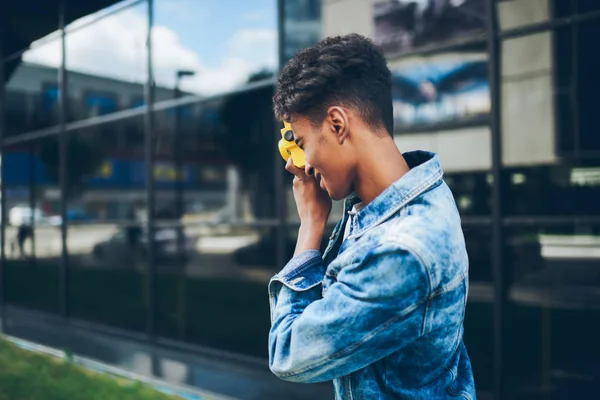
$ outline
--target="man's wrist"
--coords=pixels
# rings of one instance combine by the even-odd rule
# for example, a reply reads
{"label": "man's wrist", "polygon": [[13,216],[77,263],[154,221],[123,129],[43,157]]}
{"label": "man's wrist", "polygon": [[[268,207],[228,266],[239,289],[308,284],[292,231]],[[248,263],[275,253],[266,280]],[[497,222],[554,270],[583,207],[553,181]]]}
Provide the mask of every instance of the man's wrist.
{"label": "man's wrist", "polygon": [[325,229],[325,223],[312,223],[308,224],[301,224],[299,229],[298,238],[294,255],[295,256],[305,251],[310,250],[319,250],[324,233]]}

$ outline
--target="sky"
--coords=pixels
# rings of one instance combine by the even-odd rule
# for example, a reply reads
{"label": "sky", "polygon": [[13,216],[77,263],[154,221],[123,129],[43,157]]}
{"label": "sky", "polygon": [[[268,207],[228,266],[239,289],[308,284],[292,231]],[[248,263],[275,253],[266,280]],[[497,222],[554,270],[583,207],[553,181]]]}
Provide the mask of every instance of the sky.
{"label": "sky", "polygon": [[[276,0],[155,0],[155,22],[152,34],[153,46],[154,74],[158,85],[173,87],[177,69],[195,70],[195,76],[182,78],[181,85],[183,90],[203,95],[215,94],[230,90],[244,83],[249,75],[264,68],[275,69],[277,59]],[[66,43],[67,51],[67,69],[75,71],[136,82],[146,81],[145,46],[147,23],[146,17],[147,7],[143,4],[128,8],[87,26],[82,26],[108,10],[104,10],[74,22],[69,26]],[[24,61],[56,67],[60,64],[60,44],[57,39],[46,43],[35,43],[23,56]]]}

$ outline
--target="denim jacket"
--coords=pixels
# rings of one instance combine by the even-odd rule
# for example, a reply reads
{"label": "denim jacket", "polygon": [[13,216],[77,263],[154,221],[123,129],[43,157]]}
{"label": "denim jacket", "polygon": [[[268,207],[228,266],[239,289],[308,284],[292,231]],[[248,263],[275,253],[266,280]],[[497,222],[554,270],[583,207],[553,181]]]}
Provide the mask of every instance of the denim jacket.
{"label": "denim jacket", "polygon": [[318,250],[309,250],[295,256],[269,283],[272,327],[269,336],[269,359],[272,372],[282,379],[295,382],[313,383],[333,380],[336,399],[476,399],[475,388],[470,361],[463,342],[463,324],[468,288],[468,259],[459,215],[451,191],[442,178],[443,173],[436,154],[422,151],[416,151],[403,154],[411,170],[353,216],[347,238],[343,240],[342,235],[351,208],[359,199],[354,195],[345,200],[345,214],[332,233],[323,256]]}

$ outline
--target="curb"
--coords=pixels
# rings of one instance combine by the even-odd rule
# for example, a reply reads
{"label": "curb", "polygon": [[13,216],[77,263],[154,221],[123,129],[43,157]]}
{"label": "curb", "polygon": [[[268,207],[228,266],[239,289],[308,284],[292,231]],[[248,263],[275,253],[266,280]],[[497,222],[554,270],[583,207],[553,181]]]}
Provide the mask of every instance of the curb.
{"label": "curb", "polygon": [[174,395],[186,400],[239,400],[232,397],[222,395],[184,385],[179,385],[168,383],[165,381],[144,376],[87,358],[75,355],[69,357],[64,351],[31,342],[7,335],[2,335],[3,338],[21,348],[25,350],[43,354],[66,360],[85,368],[102,374],[115,376],[129,380],[143,383],[148,385],[160,392],[170,395]]}

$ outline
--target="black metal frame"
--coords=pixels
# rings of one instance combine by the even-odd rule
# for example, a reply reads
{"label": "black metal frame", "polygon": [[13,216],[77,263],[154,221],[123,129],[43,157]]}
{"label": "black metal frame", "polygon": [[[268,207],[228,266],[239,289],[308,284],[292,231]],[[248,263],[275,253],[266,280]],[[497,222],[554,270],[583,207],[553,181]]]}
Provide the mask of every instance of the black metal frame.
{"label": "black metal frame", "polygon": [[[284,265],[285,257],[284,249],[287,236],[287,207],[284,189],[284,171],[281,167],[281,162],[278,157],[275,157],[274,166],[276,216],[278,220],[276,244],[276,258],[277,265]],[[285,62],[285,0],[277,0],[278,36],[278,68],[280,72],[283,67]],[[275,138],[274,143],[277,143],[281,137],[280,131],[282,122],[276,121],[275,126]]]}
{"label": "black metal frame", "polygon": [[68,263],[69,261],[67,240],[68,236],[67,206],[68,198],[68,177],[67,173],[68,163],[68,139],[66,129],[68,89],[66,65],[66,26],[64,17],[66,10],[66,0],[62,0],[60,4],[59,17],[59,27],[61,34],[61,63],[58,74],[59,96],[59,169],[60,195],[61,233],[62,244],[61,255],[59,292],[60,300],[59,304],[61,314],[64,318],[68,318],[68,295],[69,291],[68,282]]}
{"label": "black metal frame", "polygon": [[[5,252],[6,236],[5,232],[6,222],[6,188],[5,182],[6,172],[5,163],[3,159],[4,149],[5,119],[5,73],[5,63],[0,61],[0,319],[1,317],[0,326],[4,331],[5,317],[5,270],[6,256]],[[3,60],[3,44],[4,40],[3,36],[4,30],[0,28],[0,60]],[[0,14],[0,26],[4,26],[3,15]]]}
{"label": "black metal frame", "polygon": [[145,135],[146,188],[146,230],[148,247],[147,256],[146,289],[147,320],[146,322],[148,335],[153,341],[155,333],[155,315],[156,306],[154,247],[151,245],[154,241],[154,139],[154,110],[155,90],[152,57],[152,31],[154,23],[154,0],[147,0],[147,37],[146,41],[147,69],[147,80],[145,90],[145,101],[146,107],[144,115]]}
{"label": "black metal frame", "polygon": [[501,102],[500,41],[497,36],[498,26],[496,2],[492,0],[488,0],[488,57],[491,105],[490,116],[492,171],[493,181],[491,197],[492,203],[492,250],[491,259],[493,282],[493,327],[494,335],[493,342],[495,397],[499,399],[502,386],[502,375],[503,361],[502,356],[503,330],[503,314],[505,301],[503,275],[503,227],[501,222],[502,214],[502,158],[501,113],[500,106]]}
{"label": "black metal frame", "polygon": [[[494,366],[494,396],[502,399],[504,390],[503,375],[504,362],[502,352],[504,341],[506,294],[503,253],[506,226],[514,226],[572,224],[581,221],[588,223],[600,223],[600,217],[505,217],[502,208],[505,190],[503,183],[501,107],[501,45],[504,40],[522,37],[594,20],[600,20],[600,12],[593,12],[555,19],[552,15],[548,21],[501,31],[498,26],[497,11],[498,0],[488,0],[488,25],[484,37],[473,38],[463,42],[428,48],[396,56],[394,60],[416,56],[441,54],[469,46],[487,44],[490,84],[491,110],[488,122],[491,130],[492,173],[493,177],[491,217],[465,218],[465,224],[485,225],[492,227],[492,249],[491,260],[494,279],[493,286],[493,324],[495,335],[493,342]],[[209,101],[217,96],[202,99],[192,96],[155,103],[155,90],[153,73],[151,32],[154,24],[154,0],[141,0],[130,3],[127,7],[144,3],[148,6],[146,47],[147,77],[144,96],[145,106],[69,123],[66,120],[67,113],[66,38],[64,22],[64,0],[59,13],[61,36],[62,59],[58,79],[60,90],[60,119],[58,125],[5,139],[4,115],[5,99],[4,62],[0,62],[0,147],[1,155],[7,146],[56,135],[60,137],[60,163],[61,213],[63,221],[61,229],[62,245],[60,272],[60,315],[65,320],[75,324],[75,319],[69,318],[68,301],[68,250],[67,245],[68,223],[66,218],[67,204],[67,141],[69,133],[79,129],[117,121],[136,116],[144,115],[146,178],[146,223],[148,243],[152,243],[153,231],[156,225],[154,210],[154,112],[194,103]],[[277,262],[283,266],[285,256],[284,249],[288,226],[283,172],[280,159],[275,157],[274,171],[277,220],[269,220],[269,225],[277,228]],[[190,348],[187,344],[156,337],[156,312],[155,269],[152,246],[149,246],[146,280],[147,332],[137,337],[157,343],[165,343]],[[5,302],[5,249],[6,207],[5,184],[0,184],[1,225],[0,230],[0,305],[3,322],[7,306]],[[283,0],[278,0],[279,69],[285,61],[284,47],[285,41],[285,5]],[[255,89],[274,84],[274,78],[251,84],[233,93]],[[6,173],[5,162],[1,162],[0,173],[3,183]],[[9,60],[16,55],[4,56],[0,47],[0,60]],[[275,140],[279,139],[279,124],[275,123]],[[91,324],[92,329],[100,330],[97,325]],[[116,329],[101,329],[110,333]],[[113,10],[118,13],[126,6]]]}
{"label": "black metal frame", "polygon": [[[574,26],[571,33],[571,43],[573,54],[571,61],[572,75],[572,82],[570,86],[571,98],[571,108],[573,121],[574,143],[574,156],[579,159],[580,155],[581,147],[580,141],[581,133],[580,127],[581,128],[579,112],[579,105],[577,100],[579,95],[579,79],[578,66],[579,62],[578,55],[578,48],[577,44],[578,38],[578,31]],[[571,11],[573,14],[577,14],[577,1],[572,0],[570,1]],[[560,133],[560,129],[555,126],[555,136],[559,137]],[[555,62],[557,55],[553,54],[553,62]],[[600,17],[600,12],[598,14]]]}

